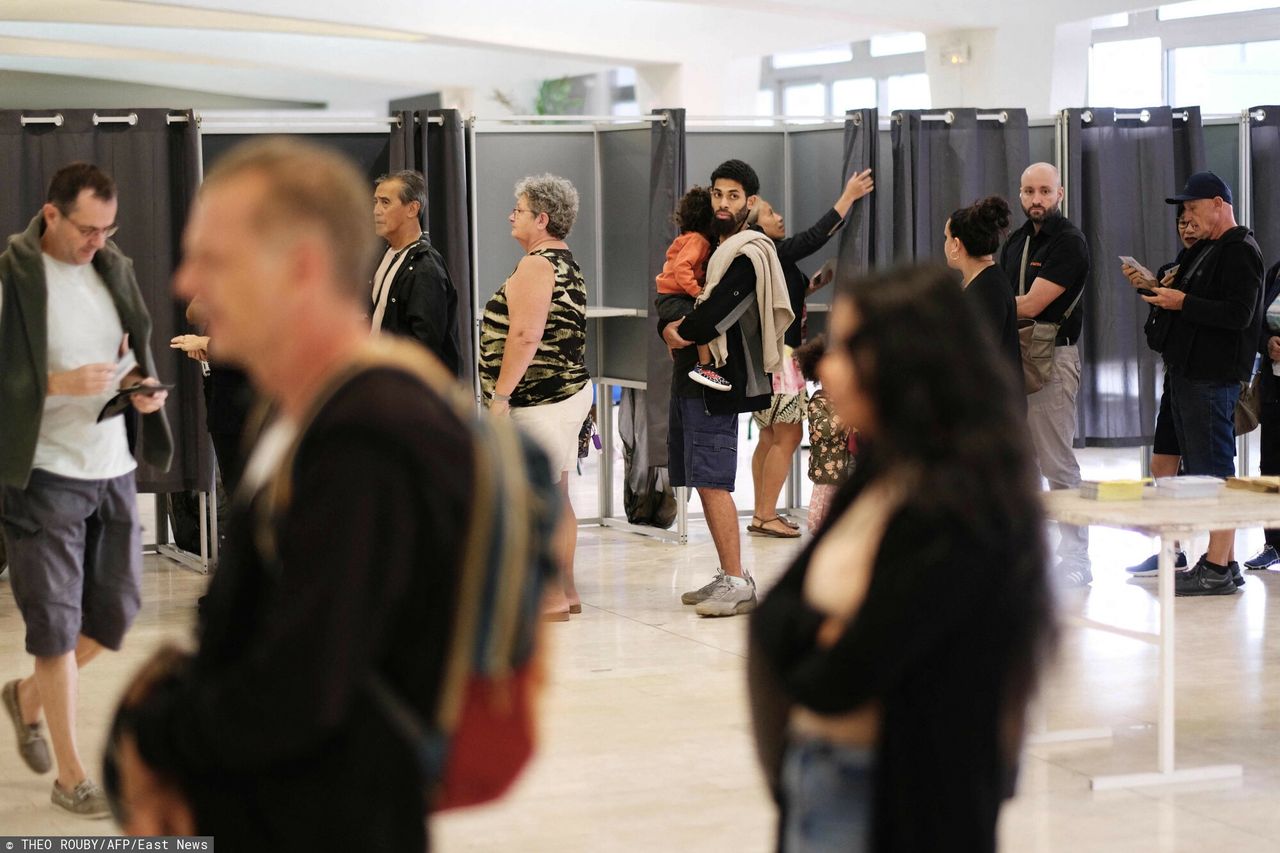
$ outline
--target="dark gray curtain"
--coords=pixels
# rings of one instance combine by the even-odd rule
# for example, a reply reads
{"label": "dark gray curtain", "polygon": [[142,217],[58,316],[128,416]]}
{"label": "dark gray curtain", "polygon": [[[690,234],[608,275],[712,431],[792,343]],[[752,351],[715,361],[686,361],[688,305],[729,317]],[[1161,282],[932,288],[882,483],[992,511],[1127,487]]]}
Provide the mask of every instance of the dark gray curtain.
{"label": "dark gray curtain", "polygon": [[[844,227],[839,234],[837,261],[837,276],[841,278],[861,275],[874,266],[879,222],[873,197],[869,202],[853,205]],[[845,124],[842,180],[846,181],[853,175],[871,167],[873,178],[879,178],[878,112],[875,108],[848,111]]]}
{"label": "dark gray curtain", "polygon": [[[651,122],[651,154],[648,253],[649,260],[648,279],[651,283],[662,270],[667,248],[679,232],[672,219],[680,198],[686,193],[686,158],[685,110],[681,109],[653,110],[654,115],[665,115],[666,122]],[[648,344],[645,405],[648,428],[648,444],[647,463],[650,467],[666,468],[668,457],[667,445],[669,405],[671,390],[671,361],[668,351],[656,332],[656,314],[651,313],[653,333],[647,336]]]}
{"label": "dark gray curtain", "polygon": [[[199,365],[167,345],[171,337],[186,330],[183,308],[171,295],[171,277],[178,260],[181,232],[200,177],[200,137],[192,113],[161,109],[113,110],[0,111],[0,159],[7,171],[6,192],[0,195],[0,236],[21,232],[45,201],[48,182],[60,167],[77,160],[93,162],[116,179],[119,197],[117,246],[132,259],[143,297],[153,322],[152,345],[161,381],[176,384],[166,408],[176,444],[173,464],[167,473],[140,462],[137,474],[139,491],[154,493],[209,489],[213,481],[212,449],[206,429]],[[62,124],[22,124],[22,118],[60,116]],[[95,118],[136,116],[136,122],[95,122]]]}
{"label": "dark gray curtain", "polygon": [[[1029,164],[1030,148],[1026,110],[998,108],[994,109],[961,109],[894,112],[891,129],[893,152],[893,240],[895,260],[907,262],[943,261],[942,243],[946,218],[955,210],[988,195],[1002,195],[1016,208],[1021,173]],[[925,116],[952,114],[952,121],[929,119]],[[1004,121],[987,118],[979,120],[978,115],[1005,115]]]}
{"label": "dark gray curtain", "polygon": [[1251,107],[1252,116],[1249,127],[1251,156],[1252,212],[1251,225],[1268,265],[1280,259],[1280,105]]}
{"label": "dark gray curtain", "polygon": [[423,171],[422,146],[420,128],[413,111],[406,110],[393,111],[390,117],[394,120],[390,126],[388,151],[389,171],[412,170]]}
{"label": "dark gray curtain", "polygon": [[[473,300],[471,260],[472,244],[465,130],[462,115],[457,109],[423,111],[407,121],[408,126],[416,125],[422,142],[417,166],[427,178],[428,203],[423,222],[433,245],[443,256],[450,278],[458,294],[458,330],[461,363],[466,366],[464,382],[471,382],[476,372],[476,360],[473,350],[473,321],[478,309]],[[431,123],[428,118],[439,118],[439,123]]]}
{"label": "dark gray curtain", "polygon": [[[1119,254],[1132,255],[1153,270],[1176,256],[1179,246],[1175,229],[1175,208],[1163,200],[1179,189],[1190,172],[1204,169],[1205,151],[1199,108],[1187,108],[1185,122],[1180,116],[1184,108],[1153,107],[1144,109],[1075,109],[1067,111],[1066,214],[1086,235],[1091,257],[1091,274],[1083,304],[1084,323],[1081,341],[1082,376],[1078,402],[1080,413],[1077,444],[1092,446],[1135,446],[1150,443],[1154,427],[1158,378],[1157,357],[1148,347],[1142,329],[1148,310],[1120,273]],[[1148,115],[1146,122],[1135,116]]]}

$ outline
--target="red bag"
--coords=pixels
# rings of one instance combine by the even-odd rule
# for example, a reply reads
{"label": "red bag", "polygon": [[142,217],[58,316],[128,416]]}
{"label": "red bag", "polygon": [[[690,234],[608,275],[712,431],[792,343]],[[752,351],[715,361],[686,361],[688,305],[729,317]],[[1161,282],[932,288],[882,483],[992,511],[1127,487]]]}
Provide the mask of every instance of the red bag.
{"label": "red bag", "polygon": [[499,798],[512,786],[532,756],[535,748],[534,697],[540,677],[535,671],[536,661],[531,661],[507,678],[500,679],[472,676],[465,687],[461,713],[449,747],[443,777],[430,809],[436,812],[475,805]]}

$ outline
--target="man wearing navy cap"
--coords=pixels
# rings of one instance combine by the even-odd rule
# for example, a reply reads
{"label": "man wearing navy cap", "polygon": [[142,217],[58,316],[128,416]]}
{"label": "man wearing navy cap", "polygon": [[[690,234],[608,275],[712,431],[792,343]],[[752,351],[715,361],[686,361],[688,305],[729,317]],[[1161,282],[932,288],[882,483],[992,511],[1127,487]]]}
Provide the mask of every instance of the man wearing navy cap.
{"label": "man wearing navy cap", "polygon": [[[1206,246],[1181,268],[1171,286],[1155,288],[1156,295],[1142,298],[1148,303],[1175,313],[1164,349],[1173,417],[1185,474],[1229,477],[1235,474],[1234,410],[1243,382],[1250,379],[1263,314],[1262,297],[1263,258],[1251,231],[1235,221],[1230,187],[1211,171],[1192,174],[1181,192],[1166,199],[1169,204],[1184,204],[1185,215]],[[1234,557],[1234,530],[1211,531],[1207,553],[1191,569],[1177,573],[1175,589],[1178,595],[1232,595],[1244,581]]]}

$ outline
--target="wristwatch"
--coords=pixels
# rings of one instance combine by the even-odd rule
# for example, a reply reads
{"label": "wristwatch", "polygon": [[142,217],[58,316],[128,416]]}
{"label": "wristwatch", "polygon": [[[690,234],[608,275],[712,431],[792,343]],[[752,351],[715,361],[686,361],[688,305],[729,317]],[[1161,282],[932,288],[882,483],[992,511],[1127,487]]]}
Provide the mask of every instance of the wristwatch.
{"label": "wristwatch", "polygon": [[494,392],[492,399],[493,403],[504,402],[509,404],[511,399],[511,395],[507,394],[501,394]]}

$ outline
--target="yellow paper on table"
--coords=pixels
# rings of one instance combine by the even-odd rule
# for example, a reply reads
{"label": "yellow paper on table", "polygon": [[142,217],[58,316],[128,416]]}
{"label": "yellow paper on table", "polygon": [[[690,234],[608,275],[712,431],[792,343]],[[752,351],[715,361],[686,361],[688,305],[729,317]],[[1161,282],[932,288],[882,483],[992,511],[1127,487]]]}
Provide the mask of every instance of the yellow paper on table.
{"label": "yellow paper on table", "polygon": [[1258,476],[1240,478],[1232,477],[1227,479],[1226,486],[1228,488],[1252,491],[1263,493],[1280,493],[1280,476]]}
{"label": "yellow paper on table", "polygon": [[1137,500],[1142,499],[1144,486],[1150,483],[1150,480],[1137,479],[1131,480],[1081,481],[1081,497],[1102,501],[1114,501]]}

